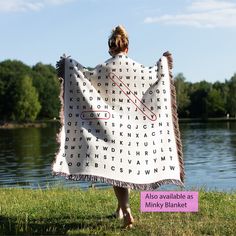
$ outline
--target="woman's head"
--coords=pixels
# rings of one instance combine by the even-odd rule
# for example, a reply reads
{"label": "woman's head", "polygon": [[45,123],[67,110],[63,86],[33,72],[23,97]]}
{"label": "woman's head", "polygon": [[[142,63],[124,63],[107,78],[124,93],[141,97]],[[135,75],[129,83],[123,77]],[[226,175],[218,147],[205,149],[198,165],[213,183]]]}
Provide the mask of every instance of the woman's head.
{"label": "woman's head", "polygon": [[124,27],[120,25],[118,26],[112,30],[112,32],[108,40],[109,51],[110,55],[114,56],[115,55],[121,52],[126,52],[128,51],[128,47],[129,43],[128,35]]}

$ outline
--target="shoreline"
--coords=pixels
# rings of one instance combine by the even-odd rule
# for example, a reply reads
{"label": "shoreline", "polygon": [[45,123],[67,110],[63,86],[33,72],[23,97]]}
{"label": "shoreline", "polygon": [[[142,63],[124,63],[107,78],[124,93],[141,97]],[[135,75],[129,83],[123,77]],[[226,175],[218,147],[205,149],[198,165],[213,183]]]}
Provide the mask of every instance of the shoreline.
{"label": "shoreline", "polygon": [[0,129],[6,129],[23,128],[42,128],[47,127],[49,123],[55,123],[60,121],[56,119],[54,120],[40,120],[32,122],[0,122]]}
{"label": "shoreline", "polygon": [[[40,120],[32,122],[6,122],[0,121],[0,129],[4,129],[23,128],[41,128],[48,127],[46,126],[50,123],[53,123],[60,122],[59,119],[53,119],[51,120]],[[198,122],[202,123],[215,122],[236,122],[236,118],[232,118],[222,117],[220,118],[210,118],[206,119],[198,118],[179,118],[179,123],[193,123]]]}
{"label": "shoreline", "polygon": [[225,117],[221,117],[217,118],[209,118],[205,119],[201,118],[179,118],[179,123],[191,123],[198,122],[202,123],[215,122],[236,122],[236,116],[235,118],[233,117],[229,118]]}

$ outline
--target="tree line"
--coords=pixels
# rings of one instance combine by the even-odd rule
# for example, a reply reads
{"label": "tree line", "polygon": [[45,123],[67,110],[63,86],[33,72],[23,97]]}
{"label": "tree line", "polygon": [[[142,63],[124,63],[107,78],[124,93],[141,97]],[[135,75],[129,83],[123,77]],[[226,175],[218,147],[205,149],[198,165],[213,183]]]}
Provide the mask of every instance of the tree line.
{"label": "tree line", "polygon": [[182,72],[175,77],[175,82],[178,112],[179,117],[184,118],[200,118],[205,119],[209,118],[226,117],[236,117],[236,74],[233,75],[229,80],[225,80],[225,82],[218,82],[211,83],[204,80],[199,82],[193,83],[187,82]]}
{"label": "tree line", "polygon": [[[58,118],[60,109],[60,102],[59,98],[60,90],[60,83],[57,76],[55,66],[38,63],[31,67],[20,61],[14,60],[7,60],[0,62],[0,121],[4,123],[9,121],[18,122],[24,122],[37,120]],[[225,82],[218,82],[212,83],[204,81],[193,83],[187,82],[182,72],[174,77],[176,89],[178,112],[180,118],[201,118],[206,119],[210,117],[217,117],[236,116],[236,74],[234,74],[230,80],[225,80]]]}
{"label": "tree line", "polygon": [[0,118],[1,122],[12,121],[14,122],[33,121],[37,119],[51,119],[58,116],[60,108],[60,102],[59,98],[60,88],[60,84],[57,78],[56,71],[54,67],[50,65],[46,65],[39,63],[31,67],[20,61],[14,60],[5,60],[0,63]]}

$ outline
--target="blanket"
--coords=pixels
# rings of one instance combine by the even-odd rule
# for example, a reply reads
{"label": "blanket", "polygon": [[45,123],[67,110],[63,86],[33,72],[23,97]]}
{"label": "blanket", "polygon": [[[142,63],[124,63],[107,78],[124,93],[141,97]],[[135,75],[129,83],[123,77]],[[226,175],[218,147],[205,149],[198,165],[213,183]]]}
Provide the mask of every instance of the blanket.
{"label": "blanket", "polygon": [[61,115],[61,128],[58,136],[59,148],[52,166],[53,175],[59,175],[71,180],[98,181],[112,184],[117,186],[143,190],[152,190],[163,184],[172,184],[183,186],[184,172],[183,155],[177,116],[175,90],[171,72],[168,66],[167,58],[163,56],[154,67],[147,67],[129,58],[126,54],[120,53],[91,70],[87,69],[75,60],[69,57],[63,57],[59,64],[59,74],[62,79],[61,100],[62,104]]}

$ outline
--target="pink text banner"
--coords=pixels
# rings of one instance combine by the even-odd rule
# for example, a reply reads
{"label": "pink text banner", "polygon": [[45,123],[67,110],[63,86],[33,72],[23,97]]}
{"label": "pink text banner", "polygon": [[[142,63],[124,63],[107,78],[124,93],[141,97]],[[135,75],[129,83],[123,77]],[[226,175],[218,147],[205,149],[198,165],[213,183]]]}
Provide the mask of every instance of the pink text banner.
{"label": "pink text banner", "polygon": [[141,192],[141,212],[197,212],[198,210],[198,192],[192,191],[144,191],[146,192]]}

